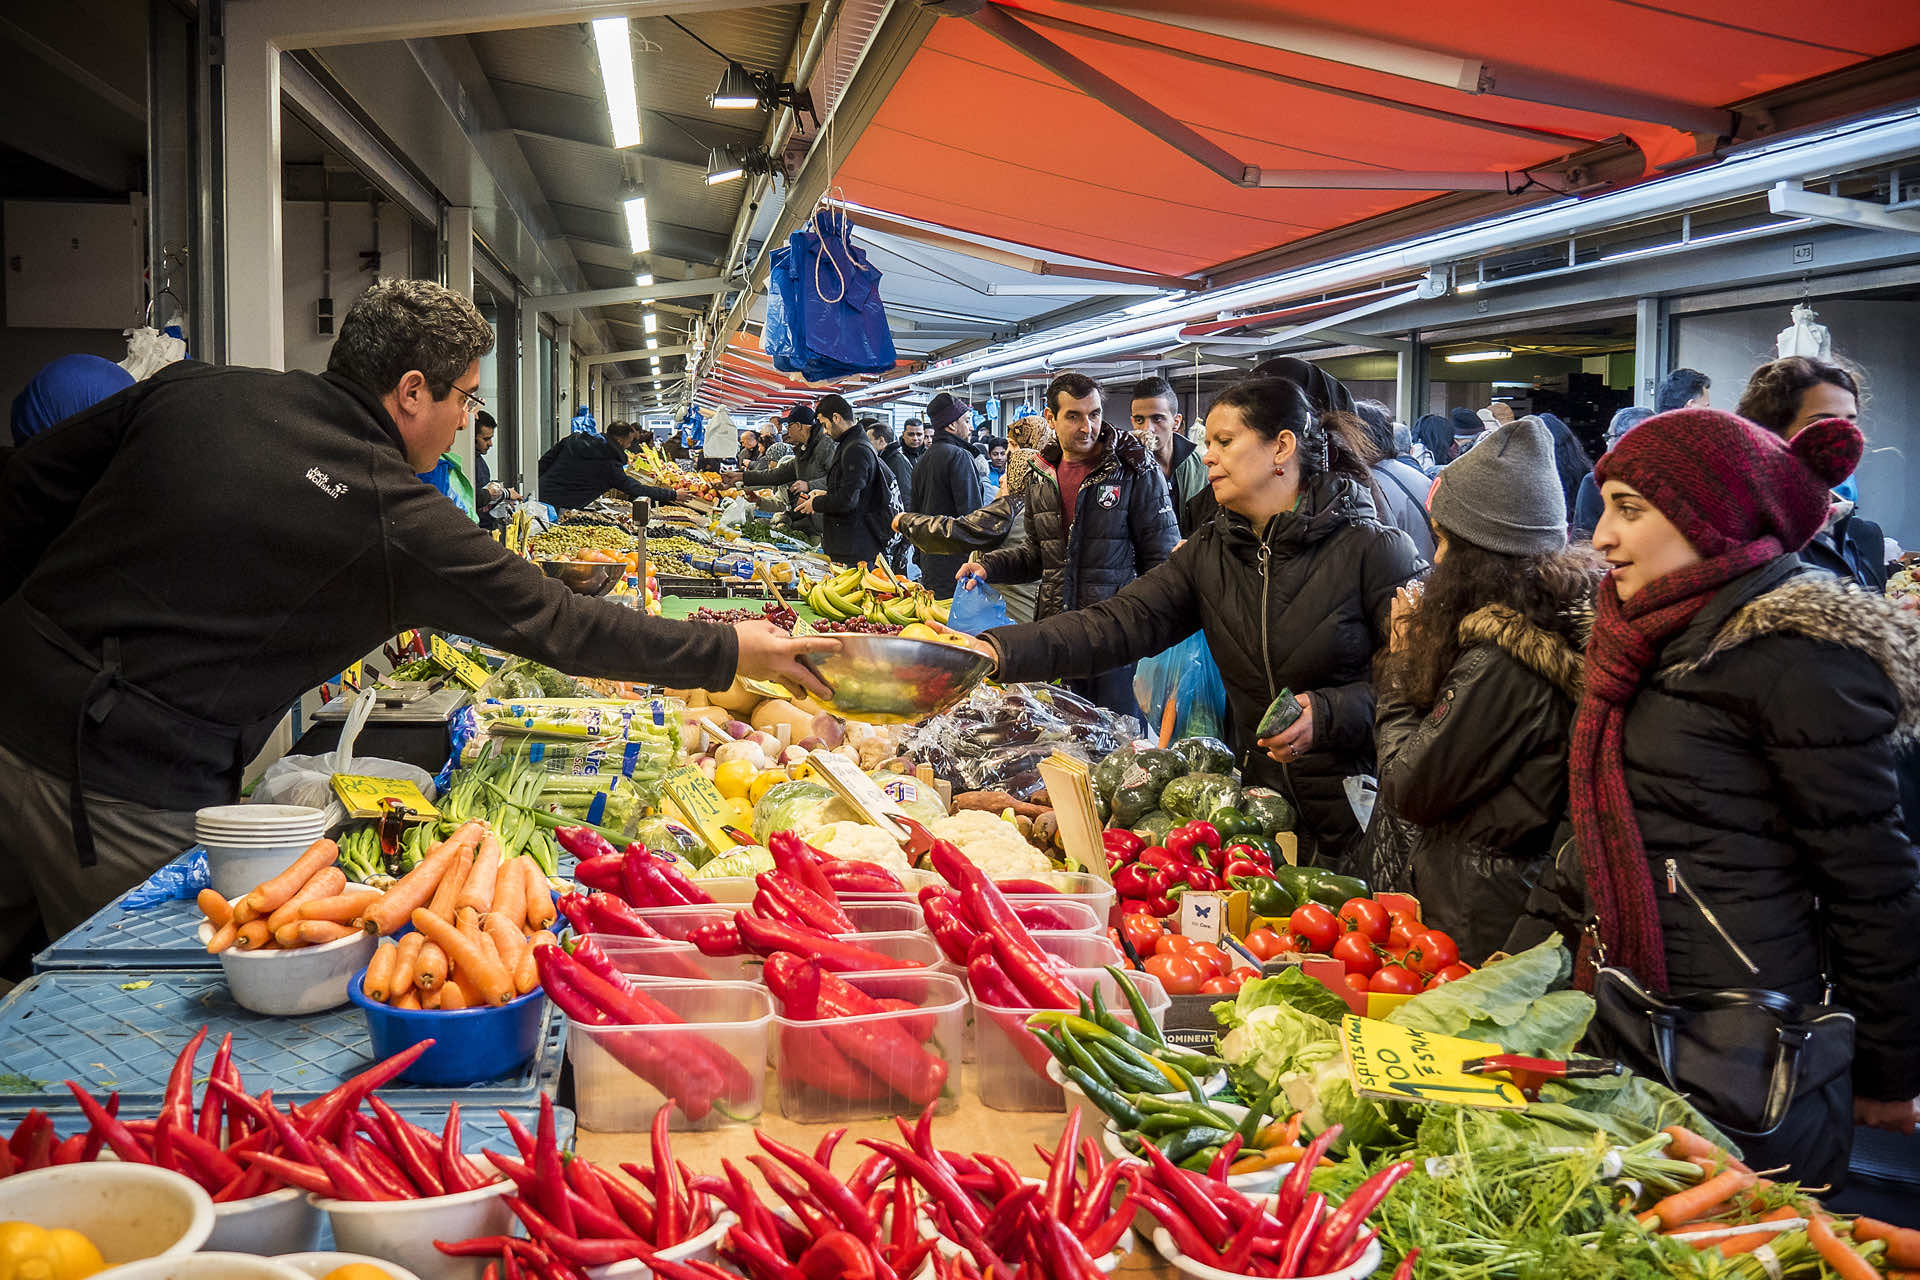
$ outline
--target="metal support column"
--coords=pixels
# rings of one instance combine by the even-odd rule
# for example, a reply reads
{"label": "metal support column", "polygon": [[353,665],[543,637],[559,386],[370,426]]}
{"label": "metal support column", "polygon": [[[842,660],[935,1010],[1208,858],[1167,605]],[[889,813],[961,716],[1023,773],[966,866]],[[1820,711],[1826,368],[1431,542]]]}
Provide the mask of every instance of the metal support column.
{"label": "metal support column", "polygon": [[196,356],[202,351],[192,327],[203,320],[194,304],[193,278],[200,266],[194,253],[194,144],[196,57],[193,22],[168,0],[148,0],[147,157],[147,262],[149,274],[150,324],[160,329],[186,311],[184,334]]}
{"label": "metal support column", "polygon": [[227,362],[281,370],[285,366],[282,191],[280,51],[263,26],[258,5],[237,3],[226,7],[222,93],[224,119],[225,237],[225,278],[246,284],[226,293]]}
{"label": "metal support column", "polygon": [[539,312],[530,297],[523,295],[518,299],[518,349],[515,354],[518,373],[519,403],[517,430],[520,449],[520,488],[531,497],[538,491],[538,461],[545,449],[545,432],[540,413],[541,390],[538,376]]}
{"label": "metal support column", "polygon": [[558,439],[570,430],[570,421],[575,411],[573,376],[573,356],[570,321],[555,322],[553,364],[554,386],[554,438]]}
{"label": "metal support column", "polygon": [[1426,367],[1426,355],[1417,331],[1409,332],[1406,344],[1396,350],[1396,384],[1395,415],[1398,420],[1411,426],[1424,411],[1427,402]]}
{"label": "metal support column", "polygon": [[1671,359],[1671,342],[1667,306],[1663,297],[1638,298],[1636,306],[1635,357],[1636,404],[1654,407],[1658,386],[1668,373]]}
{"label": "metal support column", "polygon": [[[471,207],[445,207],[442,212],[440,235],[440,257],[443,273],[442,283],[448,288],[471,298],[474,292],[474,243]],[[477,475],[475,434],[470,428],[457,434],[453,448],[469,477]],[[496,350],[496,363],[504,357]],[[496,333],[496,347],[501,339]]]}

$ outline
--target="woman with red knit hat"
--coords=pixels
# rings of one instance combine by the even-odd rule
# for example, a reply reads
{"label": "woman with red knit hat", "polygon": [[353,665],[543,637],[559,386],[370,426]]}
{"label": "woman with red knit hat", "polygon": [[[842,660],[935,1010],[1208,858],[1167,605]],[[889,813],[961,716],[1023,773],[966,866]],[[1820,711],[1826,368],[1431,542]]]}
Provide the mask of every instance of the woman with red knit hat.
{"label": "woman with red knit hat", "polygon": [[1842,1018],[1840,1061],[1823,1069],[1809,1052],[1784,1122],[1767,1135],[1734,1133],[1755,1169],[1784,1165],[1810,1184],[1843,1180],[1853,1119],[1910,1133],[1920,1112],[1920,861],[1903,831],[1894,763],[1895,741],[1920,733],[1920,618],[1803,566],[1795,554],[1825,523],[1829,488],[1854,470],[1863,446],[1859,430],[1841,419],[1818,422],[1787,440],[1726,412],[1688,408],[1659,415],[1626,435],[1595,467],[1605,507],[1592,541],[1612,569],[1600,589],[1570,753],[1570,804],[1599,961],[1676,1000],[1737,988],[1776,991],[1817,1017],[1828,980],[1834,1007],[1854,1014],[1851,1072],[1846,1069]]}

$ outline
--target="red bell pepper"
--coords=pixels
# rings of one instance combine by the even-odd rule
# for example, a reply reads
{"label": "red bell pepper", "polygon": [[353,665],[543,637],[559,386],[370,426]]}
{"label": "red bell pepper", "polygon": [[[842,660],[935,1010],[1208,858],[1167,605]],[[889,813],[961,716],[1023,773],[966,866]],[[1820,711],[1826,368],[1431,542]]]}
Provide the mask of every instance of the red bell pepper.
{"label": "red bell pepper", "polygon": [[897,875],[878,864],[857,860],[828,860],[821,861],[820,868],[824,879],[837,893],[887,894],[904,892],[904,885]]}

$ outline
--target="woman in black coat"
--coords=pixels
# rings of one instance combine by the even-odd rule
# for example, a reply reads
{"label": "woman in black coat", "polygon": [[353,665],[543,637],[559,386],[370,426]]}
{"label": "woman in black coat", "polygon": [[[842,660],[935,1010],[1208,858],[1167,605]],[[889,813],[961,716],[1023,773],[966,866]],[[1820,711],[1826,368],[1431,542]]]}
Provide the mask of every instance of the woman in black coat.
{"label": "woman in black coat", "polygon": [[1561,838],[1567,810],[1567,744],[1583,676],[1584,616],[1602,568],[1590,549],[1569,550],[1565,530],[1565,505],[1554,463],[1554,439],[1538,418],[1528,417],[1498,429],[1444,472],[1432,508],[1439,543],[1433,572],[1417,592],[1406,587],[1396,596],[1391,653],[1382,669],[1377,720],[1380,801],[1412,827],[1412,891],[1422,902],[1424,921],[1451,934],[1464,961],[1477,965],[1502,947]]}
{"label": "woman in black coat", "polygon": [[[1157,653],[1200,628],[1220,668],[1228,702],[1228,734],[1249,784],[1280,788],[1298,809],[1302,858],[1328,865],[1347,859],[1361,833],[1345,793],[1345,778],[1373,772],[1373,657],[1385,645],[1392,595],[1421,565],[1407,537],[1377,521],[1369,494],[1367,468],[1349,439],[1330,432],[1313,413],[1298,387],[1277,378],[1240,383],[1221,394],[1207,413],[1207,463],[1212,491],[1223,509],[1160,565],[1109,599],[1029,626],[993,629],[983,639],[1005,681],[1084,676]],[[1256,727],[1283,691],[1291,694],[1302,714],[1284,731],[1259,739]]]}

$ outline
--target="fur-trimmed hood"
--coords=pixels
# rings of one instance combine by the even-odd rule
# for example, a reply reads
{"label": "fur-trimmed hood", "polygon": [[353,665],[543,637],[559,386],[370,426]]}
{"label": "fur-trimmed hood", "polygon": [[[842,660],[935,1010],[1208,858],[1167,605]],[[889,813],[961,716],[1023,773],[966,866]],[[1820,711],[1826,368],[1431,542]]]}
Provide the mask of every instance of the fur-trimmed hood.
{"label": "fur-trimmed hood", "polygon": [[1901,741],[1920,739],[1920,615],[1855,585],[1820,574],[1802,574],[1753,599],[1734,613],[1718,632],[1696,665],[1704,667],[1718,656],[1767,634],[1787,633],[1858,650],[1874,660],[1894,686],[1901,705],[1894,736]]}
{"label": "fur-trimmed hood", "polygon": [[1482,606],[1462,619],[1456,630],[1462,647],[1484,642],[1496,645],[1526,667],[1576,700],[1581,696],[1584,680],[1584,654],[1561,637],[1538,626],[1512,608],[1498,604]]}

